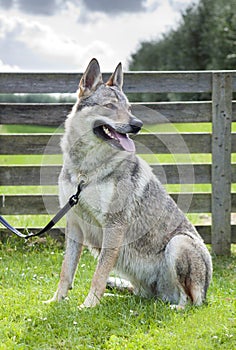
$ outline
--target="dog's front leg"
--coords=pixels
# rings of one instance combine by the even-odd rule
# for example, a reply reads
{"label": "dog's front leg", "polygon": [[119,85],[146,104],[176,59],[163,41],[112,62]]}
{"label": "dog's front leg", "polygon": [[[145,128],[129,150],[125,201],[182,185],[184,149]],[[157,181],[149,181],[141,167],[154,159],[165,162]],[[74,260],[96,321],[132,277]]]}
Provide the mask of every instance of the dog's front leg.
{"label": "dog's front leg", "polygon": [[75,224],[68,218],[66,230],[66,249],[62,266],[61,270],[60,279],[57,290],[54,295],[52,299],[48,300],[47,303],[54,301],[60,301],[64,299],[68,294],[68,290],[72,289],[75,272],[79,261],[83,246],[82,241],[83,243],[83,236],[81,230],[78,225]]}
{"label": "dog's front leg", "polygon": [[111,249],[105,248],[101,250],[101,251],[96,269],[96,270],[93,277],[91,287],[89,293],[84,302],[80,307],[82,308],[85,307],[92,307],[96,306],[99,302],[104,293],[106,287],[106,283],[110,272],[114,266],[117,258],[118,253],[118,249]]}
{"label": "dog's front leg", "polygon": [[106,287],[106,283],[109,276],[109,274],[115,265],[118,256],[123,235],[121,231],[117,232],[117,230],[111,229],[104,235],[103,242],[103,246],[99,255],[98,262],[92,281],[91,287],[89,293],[84,302],[80,307],[82,308],[87,307],[92,307],[96,306],[99,302],[104,293]]}

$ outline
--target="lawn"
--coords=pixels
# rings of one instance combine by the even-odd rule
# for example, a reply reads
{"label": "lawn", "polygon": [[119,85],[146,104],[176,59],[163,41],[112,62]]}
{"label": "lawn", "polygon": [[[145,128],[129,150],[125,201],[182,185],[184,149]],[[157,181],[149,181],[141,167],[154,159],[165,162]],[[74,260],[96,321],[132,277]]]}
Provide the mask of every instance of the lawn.
{"label": "lawn", "polygon": [[95,262],[86,249],[83,254],[76,277],[74,289],[70,292],[68,300],[59,303],[43,304],[44,300],[50,298],[55,290],[59,277],[60,268],[63,257],[63,247],[57,242],[49,238],[45,239],[37,239],[27,243],[12,236],[0,245],[0,262],[1,266],[0,291],[1,325],[0,329],[1,349],[31,349],[35,350],[68,349],[164,349],[236,349],[236,304],[235,286],[236,282],[236,250],[234,246],[232,256],[228,258],[219,257],[213,258],[214,268],[214,277],[208,293],[208,302],[200,307],[188,307],[183,311],[175,311],[170,309],[168,305],[160,301],[148,300],[133,296],[125,292],[114,292],[109,296],[104,297],[100,305],[92,309],[79,310],[78,306],[83,300],[88,291],[91,279],[95,266]]}
{"label": "lawn", "polygon": [[[0,349],[31,349],[35,350],[70,349],[164,349],[182,349],[236,349],[236,293],[235,289],[236,281],[236,246],[233,246],[231,258],[213,257],[214,270],[213,281],[209,289],[207,304],[200,307],[188,307],[182,311],[171,310],[168,305],[160,301],[142,299],[126,293],[114,292],[110,295],[103,298],[101,304],[93,309],[79,310],[78,306],[82,303],[88,291],[95,266],[95,262],[87,250],[84,251],[75,280],[75,287],[70,293],[69,298],[61,303],[43,304],[43,301],[51,298],[57,286],[63,255],[63,245],[49,238],[35,239],[27,243],[15,237],[11,237],[0,243],[0,263],[1,267],[0,282]],[[13,186],[7,187],[1,186],[0,191],[5,194],[38,193],[57,193],[57,187],[23,186]],[[39,216],[22,216],[9,217],[11,224],[24,227],[43,226],[48,222],[49,217],[45,215]],[[41,164],[42,156],[20,156],[0,156],[0,162],[5,165],[22,164]],[[52,132],[52,128],[38,129],[31,127],[25,129],[8,126],[0,128],[0,132]],[[191,155],[192,163],[211,162],[210,155]],[[211,192],[210,184],[196,185],[188,191],[201,192]],[[158,163],[173,163],[172,155],[158,155]],[[190,214],[190,218],[193,223],[199,222],[199,214]],[[210,132],[210,125],[198,126],[198,131],[205,131]],[[178,131],[188,131],[193,126],[179,125]],[[178,185],[168,185],[168,191],[175,192],[179,190]],[[54,156],[53,164],[61,164],[61,156]],[[52,163],[52,157],[44,158],[44,163]],[[156,161],[147,154],[146,159],[151,162]],[[185,159],[178,155],[180,163]],[[231,159],[235,162],[236,158],[234,154]],[[236,190],[235,183],[231,190]]]}

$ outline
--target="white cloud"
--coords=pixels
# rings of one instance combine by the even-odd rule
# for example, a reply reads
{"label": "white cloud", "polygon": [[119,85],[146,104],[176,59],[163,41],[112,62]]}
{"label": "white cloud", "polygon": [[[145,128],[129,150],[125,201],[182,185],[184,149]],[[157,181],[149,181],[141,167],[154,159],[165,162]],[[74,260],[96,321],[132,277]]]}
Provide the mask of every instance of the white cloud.
{"label": "white cloud", "polygon": [[[155,39],[162,33],[175,25],[180,17],[180,12],[176,10],[174,5],[182,4],[182,11],[192,0],[176,0],[170,1],[150,0],[142,1],[147,11],[121,13],[120,16],[101,12],[86,11],[79,0],[67,0],[66,5],[54,15],[46,16],[34,14],[34,16],[21,12],[16,8],[1,11],[0,20],[0,60],[10,67],[26,71],[83,71],[92,57],[96,57],[100,62],[103,71],[112,71],[120,60],[127,70],[127,62],[130,56],[137,49],[139,42]],[[82,17],[87,19],[81,22]]]}
{"label": "white cloud", "polygon": [[0,47],[0,59],[6,60],[8,56],[11,65],[18,66],[23,70],[31,69],[50,70],[79,70],[84,68],[84,60],[90,60],[91,56],[109,57],[112,53],[112,51],[107,44],[99,40],[94,40],[86,45],[80,45],[76,40],[55,31],[47,25],[42,25],[39,22],[17,17],[6,18],[5,16],[0,16],[0,30],[1,34]]}
{"label": "white cloud", "polygon": [[6,64],[5,65],[1,59],[0,61],[0,72],[16,72],[20,71],[19,67],[17,66],[13,66]]}
{"label": "white cloud", "polygon": [[92,23],[92,14],[89,14],[90,18],[90,21],[82,24],[78,23],[77,28],[81,33],[80,42],[83,43],[92,42],[97,38],[102,38],[113,51],[112,55],[106,57],[102,57],[102,67],[104,66],[106,70],[112,70],[117,63],[121,61],[125,64],[125,68],[128,69],[127,62],[130,56],[137,48],[141,41],[155,40],[162,33],[174,26],[180,17],[179,13],[173,10],[169,4],[165,2],[163,5],[157,7],[155,11],[135,13],[135,14],[128,13],[118,16],[106,16],[101,13],[97,13],[94,21]]}

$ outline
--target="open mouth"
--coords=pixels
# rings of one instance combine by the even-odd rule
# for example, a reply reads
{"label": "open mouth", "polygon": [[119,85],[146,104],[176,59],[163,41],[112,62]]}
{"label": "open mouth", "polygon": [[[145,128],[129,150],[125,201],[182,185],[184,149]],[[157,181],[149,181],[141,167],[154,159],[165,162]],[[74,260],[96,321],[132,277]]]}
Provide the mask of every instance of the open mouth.
{"label": "open mouth", "polygon": [[130,152],[135,152],[135,146],[133,140],[129,138],[128,134],[126,133],[121,133],[117,131],[109,125],[107,124],[101,125],[101,123],[97,127],[95,124],[93,130],[96,136],[107,142],[113,147]]}

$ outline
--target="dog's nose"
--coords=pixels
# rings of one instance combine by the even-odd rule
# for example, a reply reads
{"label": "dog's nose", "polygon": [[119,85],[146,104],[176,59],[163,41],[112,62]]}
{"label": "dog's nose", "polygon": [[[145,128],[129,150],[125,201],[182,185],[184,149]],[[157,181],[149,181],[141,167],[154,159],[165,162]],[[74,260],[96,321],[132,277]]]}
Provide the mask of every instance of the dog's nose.
{"label": "dog's nose", "polygon": [[142,127],[143,126],[143,122],[135,117],[132,117],[130,121],[130,124],[132,128],[132,132],[134,133],[138,133]]}

